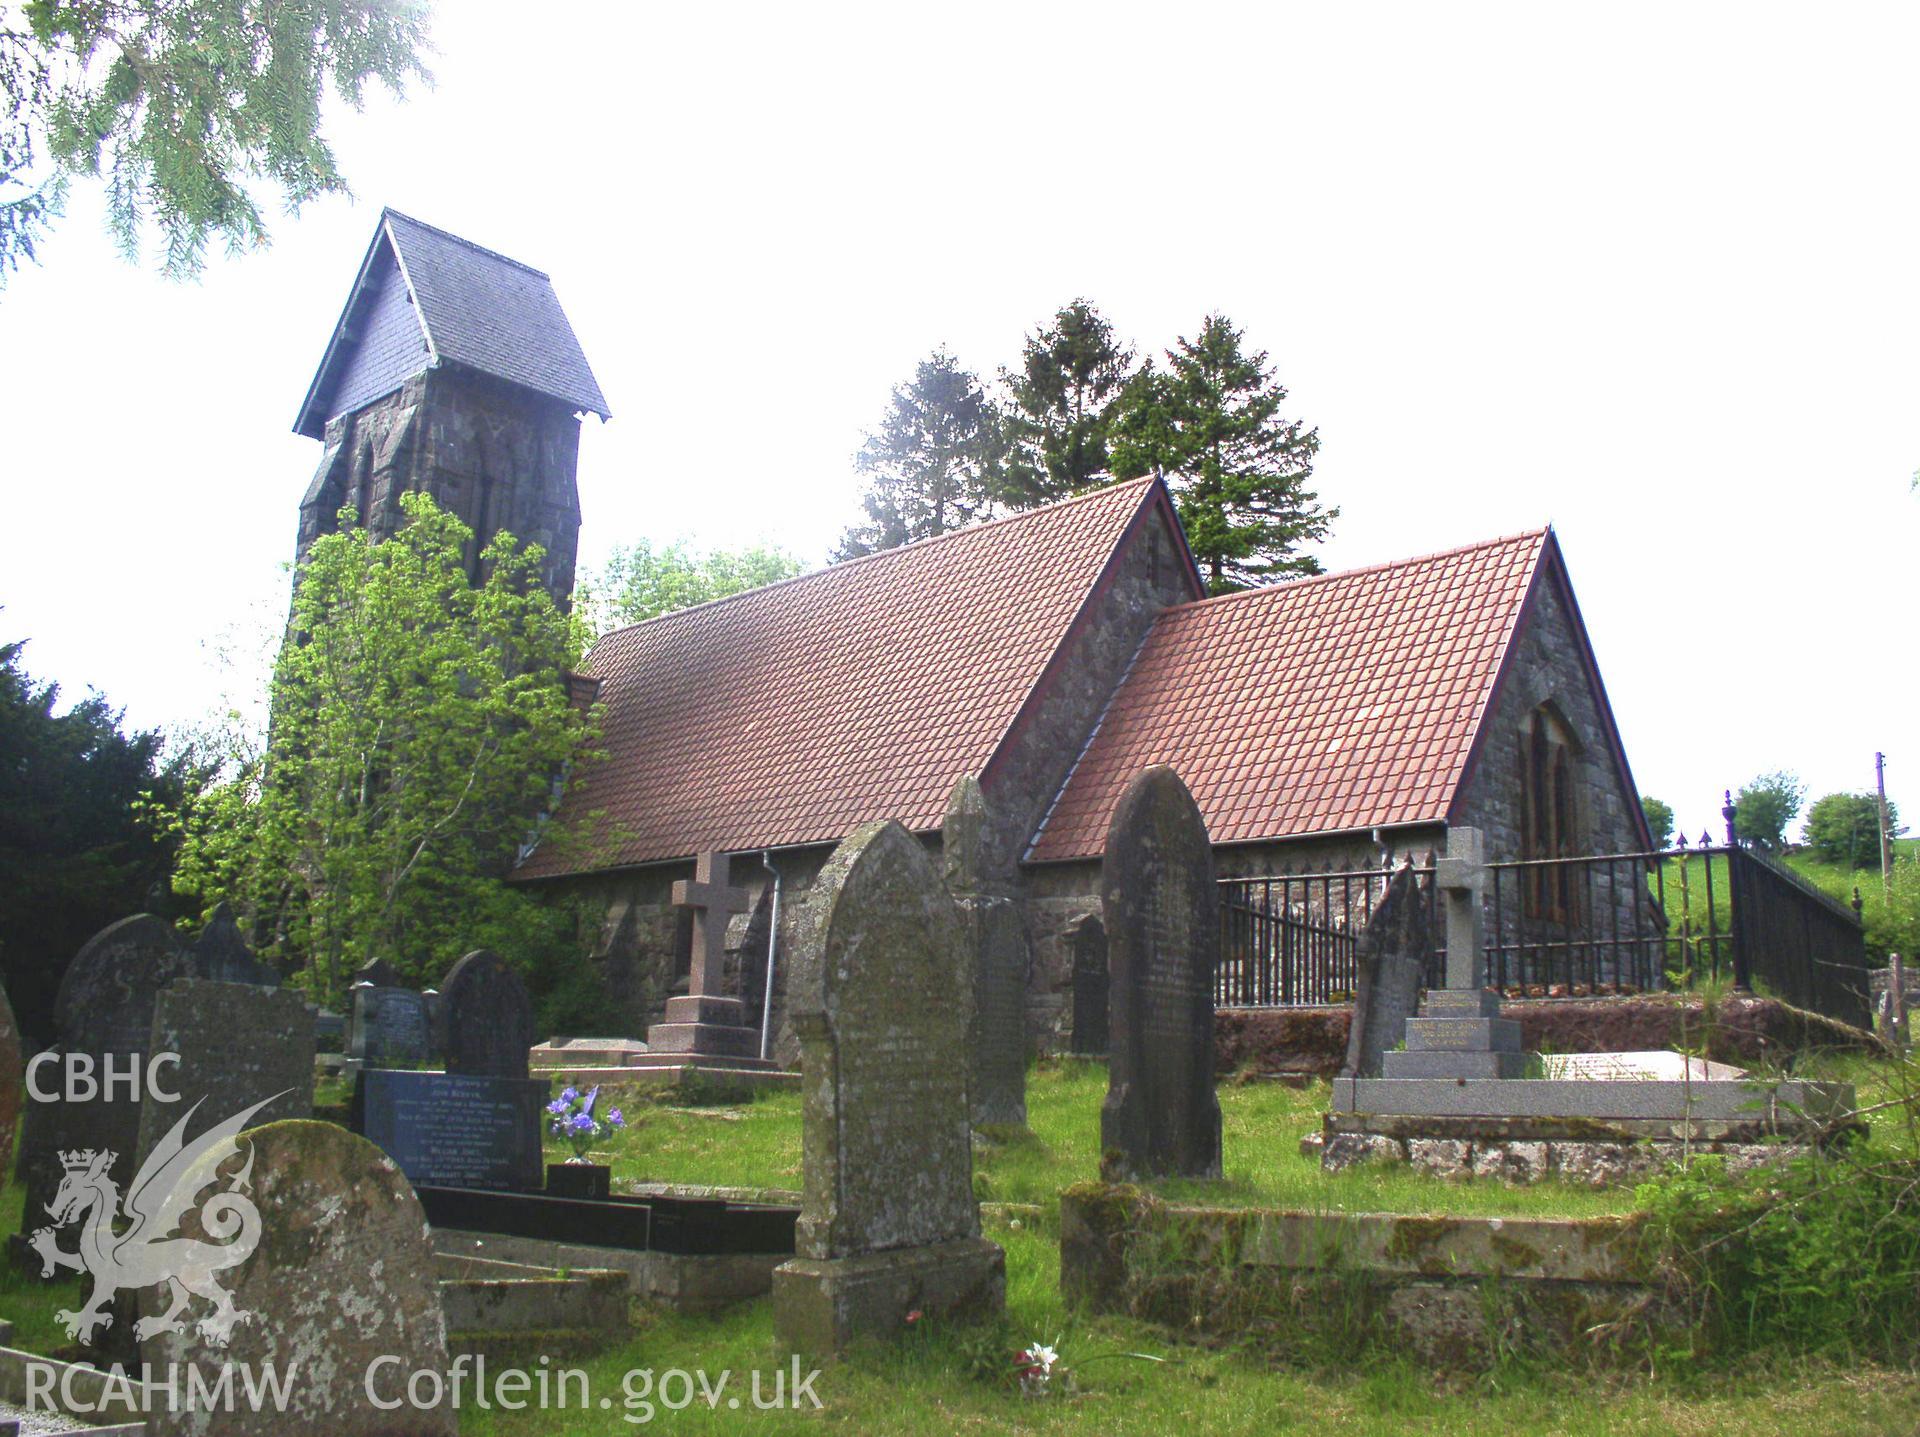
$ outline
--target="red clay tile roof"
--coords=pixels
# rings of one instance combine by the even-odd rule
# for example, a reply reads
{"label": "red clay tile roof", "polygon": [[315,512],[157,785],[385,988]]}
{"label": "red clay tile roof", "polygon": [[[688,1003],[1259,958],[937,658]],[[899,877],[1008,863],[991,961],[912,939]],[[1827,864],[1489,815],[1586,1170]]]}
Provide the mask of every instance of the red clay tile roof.
{"label": "red clay tile roof", "polygon": [[1159,616],[1027,855],[1034,862],[1099,856],[1114,806],[1129,780],[1151,764],[1173,764],[1193,793],[1215,845],[1444,819],[1550,533],[1538,531],[1425,557],[1177,606]]}
{"label": "red clay tile roof", "polygon": [[1091,594],[1129,527],[1160,491],[1153,480],[1111,486],[1063,503],[842,564],[614,632],[599,641],[586,662],[606,705],[605,752],[566,801],[561,815],[601,813],[595,846],[569,855],[545,842],[516,870],[516,878],[539,878],[684,857],[701,850],[741,851],[838,840],[862,822],[894,817],[916,832],[938,829],[957,779],[981,770],[998,747]]}

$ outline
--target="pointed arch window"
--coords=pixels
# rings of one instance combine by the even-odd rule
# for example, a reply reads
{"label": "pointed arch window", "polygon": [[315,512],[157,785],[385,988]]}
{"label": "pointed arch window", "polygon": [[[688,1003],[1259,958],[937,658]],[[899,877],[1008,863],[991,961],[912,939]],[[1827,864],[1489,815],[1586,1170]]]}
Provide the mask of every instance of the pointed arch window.
{"label": "pointed arch window", "polygon": [[[1578,745],[1569,727],[1549,705],[1535,709],[1522,735],[1521,771],[1522,857],[1533,860],[1573,857],[1582,852],[1581,797],[1577,789]],[[1577,896],[1570,866],[1544,866],[1529,869],[1525,889],[1527,916],[1560,923],[1576,922]]]}

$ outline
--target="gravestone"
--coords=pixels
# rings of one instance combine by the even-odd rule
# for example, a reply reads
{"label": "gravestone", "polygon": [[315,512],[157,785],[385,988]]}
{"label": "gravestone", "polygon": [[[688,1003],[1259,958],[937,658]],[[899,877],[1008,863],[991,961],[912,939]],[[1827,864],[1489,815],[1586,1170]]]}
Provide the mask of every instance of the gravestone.
{"label": "gravestone", "polygon": [[397,968],[385,958],[375,958],[355,972],[349,987],[365,983],[381,988],[395,988],[405,986],[405,980]]}
{"label": "gravestone", "polygon": [[663,1021],[648,1028],[648,1053],[640,1066],[769,1067],[759,1057],[760,1032],[747,1024],[745,1002],[725,994],[726,946],[729,916],[748,911],[749,894],[729,885],[729,855],[705,851],[697,856],[695,879],[674,881],[671,892],[673,904],[691,914],[691,956],[688,993],[667,999]]}
{"label": "gravestone", "polygon": [[350,1024],[348,1056],[368,1067],[418,1067],[428,1061],[430,1050],[430,1021],[423,995],[404,988],[387,988],[363,985],[354,987],[352,1016]]}
{"label": "gravestone", "polygon": [[176,1101],[143,1103],[136,1151],[141,1161],[185,1112],[202,1102],[198,1121],[216,1120],[265,1101],[254,1120],[257,1125],[288,1118],[309,1118],[313,1111],[314,1047],[310,1014],[303,999],[294,991],[233,982],[179,980],[156,996],[149,1051],[178,1053],[179,1065],[166,1074],[163,1084],[178,1096]]}
{"label": "gravestone", "polygon": [[1102,867],[1103,920],[1111,959],[1109,1089],[1101,1112],[1102,1169],[1109,1181],[1140,1176],[1219,1177],[1221,1170],[1221,1115],[1214,1089],[1214,976],[1220,941],[1214,862],[1204,821],[1191,795],[1172,767],[1152,766],[1133,780],[1120,799],[1109,827]]}
{"label": "gravestone", "polygon": [[[447,1337],[424,1213],[399,1168],[373,1145],[330,1123],[291,1121],[253,1129],[192,1167],[180,1186],[203,1189],[231,1181],[244,1162],[251,1167],[245,1196],[257,1214],[251,1255],[212,1276],[241,1320],[202,1326],[208,1302],[195,1297],[166,1332],[151,1329],[171,1304],[165,1290],[142,1289],[140,1359],[157,1373],[172,1373],[182,1393],[195,1381],[212,1391],[228,1365],[257,1375],[270,1365],[285,1383],[286,1402],[256,1411],[244,1399],[245,1385],[230,1371],[236,1398],[231,1412],[173,1410],[164,1401],[147,1420],[154,1437],[454,1437],[457,1415],[450,1404],[419,1408],[405,1400],[407,1378],[416,1371],[448,1371]],[[180,1230],[185,1238],[210,1238],[190,1212]]]}
{"label": "gravestone", "polygon": [[1109,1047],[1109,959],[1105,928],[1098,917],[1090,915],[1075,928],[1072,945],[1072,1051],[1077,1055],[1105,1057]]}
{"label": "gravestone", "polygon": [[923,847],[896,822],[863,826],[840,844],[815,882],[796,926],[790,1010],[802,1047],[804,1193],[794,1258],[773,1274],[776,1337],[789,1350],[823,1356],[837,1352],[857,1336],[899,1334],[913,1310],[929,1316],[997,1311],[1004,1305],[1004,1255],[981,1235],[973,1188],[967,1045],[972,985],[953,903]]}
{"label": "gravestone", "polygon": [[503,1190],[538,1188],[544,1183],[541,1125],[549,1094],[548,1080],[368,1068],[361,1073],[356,1099],[362,1134],[391,1156],[415,1185]]}
{"label": "gravestone", "polygon": [[1417,1014],[1420,992],[1425,983],[1427,956],[1434,946],[1428,896],[1422,889],[1409,860],[1391,879],[1381,902],[1369,918],[1356,947],[1356,989],[1346,1058],[1340,1076],[1380,1077],[1383,1055],[1404,1040],[1406,1021]]}
{"label": "gravestone", "polygon": [[434,1065],[444,1065],[447,1039],[445,1006],[440,990],[428,987],[420,992],[427,1016],[428,1034],[429,1062]]}
{"label": "gravestone", "polygon": [[485,949],[465,955],[448,973],[441,990],[445,1039],[445,1066],[448,1073],[525,1079],[528,1075],[529,1053],[535,1041],[532,1003],[520,978],[501,958]]}
{"label": "gravestone", "polygon": [[0,988],[0,1164],[11,1164],[19,1116],[24,1094],[23,1075],[24,1057],[17,1024],[4,988]]}
{"label": "gravestone", "polygon": [[1027,1125],[1025,1082],[1028,1054],[1026,1000],[1028,985],[1028,947],[1013,874],[993,859],[995,817],[976,779],[968,775],[957,782],[944,817],[942,835],[944,877],[959,917],[962,944],[970,958],[974,993],[973,1016],[968,1045],[971,1065],[969,1090],[975,1127]]}
{"label": "gravestone", "polygon": [[[26,1190],[25,1231],[34,1231],[63,1179],[59,1151],[89,1149],[115,1153],[111,1175],[124,1191],[134,1172],[149,1047],[157,996],[174,981],[195,976],[194,959],[164,922],[150,915],[137,915],[112,924],[89,940],[71,962],[57,990],[54,1018],[59,1045],[69,1062],[84,1056],[97,1080],[105,1076],[109,1059],[118,1080],[109,1089],[103,1081],[94,1096],[27,1103],[18,1172]],[[60,1088],[59,1068],[40,1086]],[[140,1079],[127,1080],[137,1068]]]}
{"label": "gravestone", "polygon": [[200,977],[212,981],[278,988],[279,976],[256,960],[227,904],[223,902],[216,906],[194,945],[195,967]]}

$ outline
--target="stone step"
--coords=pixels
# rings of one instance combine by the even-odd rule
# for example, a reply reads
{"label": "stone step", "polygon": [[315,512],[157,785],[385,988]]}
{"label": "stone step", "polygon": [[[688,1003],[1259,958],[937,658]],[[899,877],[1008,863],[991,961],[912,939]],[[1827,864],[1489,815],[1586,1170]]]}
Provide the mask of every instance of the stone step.
{"label": "stone step", "polygon": [[1444,1049],[1387,1052],[1382,1059],[1382,1078],[1392,1080],[1524,1079],[1529,1055],[1519,1051],[1503,1051]]}

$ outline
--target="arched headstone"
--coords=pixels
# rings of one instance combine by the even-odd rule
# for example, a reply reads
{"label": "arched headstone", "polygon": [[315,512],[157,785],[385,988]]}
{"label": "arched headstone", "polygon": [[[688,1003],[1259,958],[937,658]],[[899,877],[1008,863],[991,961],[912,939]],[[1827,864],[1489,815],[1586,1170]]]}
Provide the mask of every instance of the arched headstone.
{"label": "arched headstone", "polygon": [[449,972],[440,989],[445,1063],[447,1073],[526,1079],[528,1075],[528,1054],[535,1041],[533,1008],[520,976],[493,952],[480,949],[461,958]]}
{"label": "arched headstone", "polygon": [[[257,1215],[250,1224],[243,1214],[225,1242],[254,1241],[249,1255],[199,1281],[225,1300],[165,1288],[141,1290],[140,1359],[156,1372],[172,1372],[183,1391],[195,1377],[210,1388],[228,1367],[258,1375],[270,1365],[286,1384],[285,1408],[254,1411],[245,1401],[222,1413],[162,1411],[148,1418],[154,1437],[288,1437],[452,1437],[457,1417],[451,1405],[418,1407],[406,1400],[408,1378],[417,1371],[447,1373],[447,1341],[424,1212],[400,1169],[377,1147],[333,1124],[295,1120],[243,1132],[225,1151],[210,1151],[182,1175],[179,1186],[212,1196],[226,1188],[247,1199]],[[218,1237],[191,1208],[181,1226],[182,1237],[202,1241]],[[249,1169],[244,1188],[233,1181],[244,1163]],[[170,1322],[164,1316],[178,1298],[183,1306]]]}
{"label": "arched headstone", "polygon": [[1214,862],[1203,818],[1191,795],[1172,767],[1149,767],[1130,784],[1118,803],[1108,832],[1102,870],[1103,917],[1109,946],[1111,979],[1109,1089],[1101,1114],[1103,1170],[1109,1177],[1154,1176],[1219,1177],[1221,1170],[1221,1115],[1214,1089],[1214,976],[1220,941]]}

